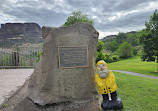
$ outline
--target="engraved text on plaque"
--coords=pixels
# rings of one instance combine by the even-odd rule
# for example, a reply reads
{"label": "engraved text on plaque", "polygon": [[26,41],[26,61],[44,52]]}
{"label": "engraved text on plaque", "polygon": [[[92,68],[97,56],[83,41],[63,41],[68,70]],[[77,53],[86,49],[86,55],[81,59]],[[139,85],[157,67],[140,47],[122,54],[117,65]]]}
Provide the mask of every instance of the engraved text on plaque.
{"label": "engraved text on plaque", "polygon": [[59,63],[59,67],[64,68],[83,67],[88,67],[88,46],[60,46],[58,47]]}

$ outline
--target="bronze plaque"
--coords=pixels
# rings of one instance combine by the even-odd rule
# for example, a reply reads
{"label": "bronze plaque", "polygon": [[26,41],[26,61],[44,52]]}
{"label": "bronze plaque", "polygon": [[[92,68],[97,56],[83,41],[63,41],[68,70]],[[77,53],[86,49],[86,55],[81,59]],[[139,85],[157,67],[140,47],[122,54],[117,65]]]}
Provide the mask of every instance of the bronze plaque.
{"label": "bronze plaque", "polygon": [[88,46],[86,45],[84,46],[58,46],[58,50],[59,62],[59,68],[68,68],[83,67],[88,67],[89,63],[88,65]]}

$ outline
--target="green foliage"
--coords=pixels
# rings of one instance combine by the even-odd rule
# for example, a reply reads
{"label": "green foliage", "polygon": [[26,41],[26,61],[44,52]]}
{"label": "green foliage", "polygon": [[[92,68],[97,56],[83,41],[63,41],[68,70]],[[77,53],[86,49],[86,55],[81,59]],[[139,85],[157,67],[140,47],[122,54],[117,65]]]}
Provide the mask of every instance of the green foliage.
{"label": "green foliage", "polygon": [[105,54],[105,58],[104,61],[108,63],[114,62],[113,61],[111,57],[110,54]]}
{"label": "green foliage", "polygon": [[119,33],[116,37],[116,42],[120,44],[121,44],[125,41],[127,40],[127,34],[123,33]]}
{"label": "green foliage", "polygon": [[135,57],[137,55],[138,51],[139,50],[135,47],[133,47],[132,53]]}
{"label": "green foliage", "polygon": [[36,56],[35,59],[36,57],[36,61],[34,62],[38,62],[39,61],[41,56],[43,52],[41,51],[39,51]]}
{"label": "green foliage", "polygon": [[119,60],[119,57],[117,55],[113,55],[112,58],[113,61],[115,62]]}
{"label": "green foliage", "polygon": [[120,45],[118,50],[117,51],[119,55],[120,58],[127,58],[132,56],[132,49],[133,49],[132,45],[127,42],[123,42],[122,45]]}
{"label": "green foliage", "polygon": [[112,40],[114,41],[109,42],[106,47],[108,47],[106,49],[111,51],[114,52],[118,49],[118,42],[117,44],[116,40]]}
{"label": "green foliage", "polygon": [[97,48],[96,58],[96,62],[100,61],[98,60],[103,60],[108,63],[115,62],[113,61],[118,61],[118,59],[119,61],[118,56],[115,56],[111,57],[111,55],[104,52],[103,54],[103,50],[105,46],[104,42],[100,41],[98,41]]}
{"label": "green foliage", "polygon": [[96,63],[100,60],[105,60],[105,54],[102,52],[97,52],[96,55]]}
{"label": "green foliage", "polygon": [[105,54],[102,52],[105,45],[104,42],[100,41],[98,41],[97,48],[96,58],[96,62],[98,62],[100,60],[105,60]]}
{"label": "green foliage", "polygon": [[103,50],[105,46],[104,42],[100,41],[98,41],[97,48],[97,52],[99,52],[103,51]]}
{"label": "green foliage", "polygon": [[94,25],[94,21],[89,19],[87,15],[88,14],[82,14],[82,12],[80,11],[73,11],[70,16],[69,16],[67,20],[63,25],[64,26],[68,26],[72,25],[77,22],[86,22],[92,24],[90,25]]}
{"label": "green foliage", "polygon": [[3,103],[5,104],[2,104],[3,109],[4,108],[7,107],[7,104]]}
{"label": "green foliage", "polygon": [[143,48],[142,47],[143,51],[142,49],[143,52],[141,57],[142,59],[142,60],[146,61],[144,60],[151,61],[155,61],[155,59],[153,59],[157,56],[158,58],[158,14],[156,9],[154,13],[152,16],[151,15],[149,22],[146,22],[145,24],[146,28],[140,32],[139,33],[140,38],[140,42]]}
{"label": "green foliage", "polygon": [[138,38],[136,34],[128,34],[127,37],[128,35],[127,39],[127,43],[128,41],[132,46],[136,46],[140,43],[139,42]]}

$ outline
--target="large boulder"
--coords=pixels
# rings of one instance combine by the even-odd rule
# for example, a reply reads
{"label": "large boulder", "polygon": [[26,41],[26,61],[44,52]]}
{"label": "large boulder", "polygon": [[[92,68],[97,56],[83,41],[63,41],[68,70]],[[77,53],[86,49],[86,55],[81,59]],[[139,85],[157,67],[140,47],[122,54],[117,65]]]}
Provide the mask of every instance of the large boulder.
{"label": "large boulder", "polygon": [[[44,27],[42,29],[42,35],[44,39],[43,51],[42,56],[30,79],[27,91],[27,96],[35,103],[42,105],[62,102],[66,101],[75,102],[85,102],[93,99],[96,93],[96,88],[94,80],[95,76],[95,57],[97,45],[98,37],[98,33],[94,28],[93,26],[87,23],[75,23],[77,24],[67,27],[58,27],[60,28]],[[60,50],[60,48],[65,48],[67,49]],[[72,61],[69,61],[69,57],[70,56]],[[67,52],[70,51],[70,54]],[[77,52],[77,56],[75,55]],[[75,47],[75,49],[72,48]],[[65,50],[67,51],[62,51]],[[77,57],[76,59],[74,58]]]}

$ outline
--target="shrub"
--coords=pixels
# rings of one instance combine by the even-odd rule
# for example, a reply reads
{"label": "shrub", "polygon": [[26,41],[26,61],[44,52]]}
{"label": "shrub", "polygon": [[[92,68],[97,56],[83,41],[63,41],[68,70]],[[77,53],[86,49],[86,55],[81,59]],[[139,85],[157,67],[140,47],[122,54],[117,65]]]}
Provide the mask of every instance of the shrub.
{"label": "shrub", "polygon": [[100,60],[105,60],[105,54],[101,52],[97,52],[96,55],[96,63]]}
{"label": "shrub", "polygon": [[110,54],[106,54],[105,52],[105,57],[104,61],[108,63],[111,63],[113,61],[111,57],[110,58]]}
{"label": "shrub", "polygon": [[101,41],[98,41],[97,48],[97,52],[99,52],[103,51],[104,46],[105,48],[105,43]]}
{"label": "shrub", "polygon": [[119,49],[117,51],[119,55],[120,58],[127,58],[132,56],[132,50],[133,48],[131,44],[127,42],[123,42],[119,47]]}
{"label": "shrub", "polygon": [[120,58],[116,55],[113,55],[112,58],[114,62],[118,61],[119,59]]}
{"label": "shrub", "polygon": [[133,48],[132,54],[135,56],[137,55],[138,51],[138,49],[137,48]]}

